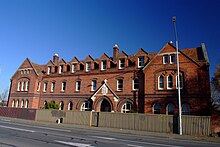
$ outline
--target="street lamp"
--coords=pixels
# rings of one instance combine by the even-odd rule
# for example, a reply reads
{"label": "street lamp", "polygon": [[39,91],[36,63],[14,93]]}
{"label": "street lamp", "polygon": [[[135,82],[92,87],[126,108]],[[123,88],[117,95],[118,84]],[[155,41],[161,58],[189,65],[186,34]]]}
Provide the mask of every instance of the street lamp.
{"label": "street lamp", "polygon": [[179,114],[179,118],[178,123],[179,121],[179,134],[182,135],[182,115],[181,102],[180,87],[180,81],[179,66],[179,61],[178,52],[179,54],[178,49],[179,51],[178,46],[178,39],[177,35],[176,22],[176,16],[173,16],[172,20],[174,25],[174,30],[176,42],[176,54],[177,70],[177,75],[178,91],[178,98]]}

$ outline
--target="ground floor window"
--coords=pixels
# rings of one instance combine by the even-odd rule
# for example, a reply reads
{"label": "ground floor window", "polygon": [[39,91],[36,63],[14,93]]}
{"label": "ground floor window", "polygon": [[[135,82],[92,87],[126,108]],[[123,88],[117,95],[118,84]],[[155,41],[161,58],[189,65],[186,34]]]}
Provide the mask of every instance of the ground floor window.
{"label": "ground floor window", "polygon": [[185,104],[182,105],[182,114],[185,115],[190,115],[190,105],[185,103]]}
{"label": "ground floor window", "polygon": [[127,102],[123,104],[121,111],[123,113],[130,113],[132,110],[132,106],[131,102]]}
{"label": "ground floor window", "polygon": [[84,101],[81,106],[81,109],[79,110],[84,111],[91,111],[91,103],[88,101]]}
{"label": "ground floor window", "polygon": [[159,103],[155,103],[153,106],[153,114],[160,114],[161,109],[161,105]]}
{"label": "ground floor window", "polygon": [[175,108],[174,104],[170,103],[169,103],[166,108],[166,114],[169,115],[174,115]]}
{"label": "ground floor window", "polygon": [[73,104],[71,100],[68,104],[68,110],[72,110],[73,108]]}

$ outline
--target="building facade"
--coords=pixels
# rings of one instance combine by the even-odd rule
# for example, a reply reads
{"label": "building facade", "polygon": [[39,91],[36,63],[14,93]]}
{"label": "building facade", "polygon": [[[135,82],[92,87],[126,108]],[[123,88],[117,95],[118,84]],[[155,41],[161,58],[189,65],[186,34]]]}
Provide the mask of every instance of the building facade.
{"label": "building facade", "polygon": [[[81,61],[74,57],[71,61],[67,62],[56,54],[53,57],[46,65],[39,65],[30,61],[28,58],[24,61],[12,77],[11,82],[8,107],[44,109],[48,103],[52,102],[58,105],[60,110],[70,110],[88,111],[123,112],[121,113],[136,112],[150,114],[178,114],[177,83],[176,50],[175,46],[171,43],[167,43],[159,52],[149,53],[140,48],[134,55],[128,55],[122,51],[119,52],[119,48],[116,44],[113,48],[113,56],[111,57],[104,53],[97,59],[93,59],[89,54],[86,59]],[[209,62],[205,46],[203,43],[201,47],[184,49],[179,51],[180,75],[180,80],[182,111],[183,114],[201,115],[206,115],[209,109],[210,100],[209,69]]]}

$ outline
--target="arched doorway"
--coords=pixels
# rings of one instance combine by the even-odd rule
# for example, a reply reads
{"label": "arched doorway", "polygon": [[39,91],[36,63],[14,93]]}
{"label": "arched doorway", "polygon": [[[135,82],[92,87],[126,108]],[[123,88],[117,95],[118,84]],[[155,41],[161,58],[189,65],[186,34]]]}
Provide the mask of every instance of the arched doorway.
{"label": "arched doorway", "polygon": [[103,99],[102,103],[101,101],[101,106],[100,111],[103,112],[111,112],[111,106],[109,101],[105,99]]}

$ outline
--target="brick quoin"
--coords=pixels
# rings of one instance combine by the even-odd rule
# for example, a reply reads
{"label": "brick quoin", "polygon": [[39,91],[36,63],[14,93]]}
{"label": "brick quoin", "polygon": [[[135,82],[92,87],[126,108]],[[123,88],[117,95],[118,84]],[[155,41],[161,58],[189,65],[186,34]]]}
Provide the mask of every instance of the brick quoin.
{"label": "brick quoin", "polygon": [[[91,111],[126,112],[136,112],[150,114],[158,113],[163,114],[171,114],[178,115],[177,81],[176,52],[175,46],[171,43],[167,43],[159,52],[149,53],[142,48],[138,50],[136,54],[132,55],[128,55],[119,49],[116,44],[113,48],[113,57],[110,57],[104,53],[97,59],[93,59],[90,55],[81,61],[74,57],[69,63],[63,59],[59,60],[59,56],[55,54],[52,59],[45,65],[40,65],[32,62],[27,57],[12,77],[11,82],[10,93],[8,107],[25,107],[39,109],[45,109],[45,102],[49,102],[53,101],[60,106],[60,102],[64,103],[62,109],[65,110],[71,109],[69,103],[72,102],[71,110]],[[209,115],[210,98],[209,73],[209,62],[205,46],[203,43],[200,47],[183,49],[179,51],[180,74],[182,78],[181,81],[181,96],[182,110],[184,114],[197,115]],[[92,91],[92,81],[96,81],[96,89]],[[76,91],[76,83],[80,81],[80,90]],[[51,91],[52,82],[55,83],[54,91]],[[65,82],[65,90],[62,92],[62,83]],[[134,90],[134,80],[138,83]],[[44,91],[45,82],[48,90]],[[73,65],[76,66],[76,71],[73,70]],[[123,81],[123,85],[120,85],[119,81]],[[163,77],[163,81],[158,78],[161,76]],[[119,91],[117,87],[121,88]]]}

